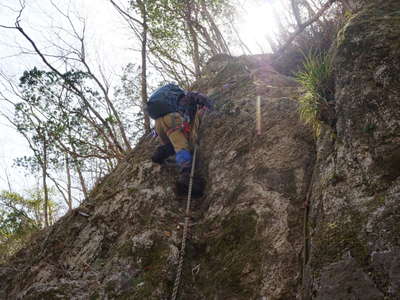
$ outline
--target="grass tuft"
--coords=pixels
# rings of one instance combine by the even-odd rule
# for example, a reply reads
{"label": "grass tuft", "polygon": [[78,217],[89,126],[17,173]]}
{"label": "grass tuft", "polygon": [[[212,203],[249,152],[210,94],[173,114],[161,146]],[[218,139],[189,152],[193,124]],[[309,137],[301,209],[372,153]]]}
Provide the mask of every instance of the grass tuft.
{"label": "grass tuft", "polygon": [[328,102],[334,100],[334,87],[333,66],[331,56],[327,54],[316,54],[311,52],[310,54],[306,56],[303,65],[304,70],[296,74],[296,79],[305,90],[305,94],[299,99],[300,105],[299,109],[300,117],[304,122],[312,127],[317,137],[320,134],[322,125],[319,115],[322,106],[327,105]]}

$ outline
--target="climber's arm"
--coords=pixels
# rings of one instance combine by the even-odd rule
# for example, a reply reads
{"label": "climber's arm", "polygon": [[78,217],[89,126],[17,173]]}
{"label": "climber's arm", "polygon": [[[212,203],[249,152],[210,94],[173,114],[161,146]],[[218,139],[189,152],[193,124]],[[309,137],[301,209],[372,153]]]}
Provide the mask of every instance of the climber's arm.
{"label": "climber's arm", "polygon": [[210,109],[212,108],[212,104],[210,99],[205,95],[197,92],[187,92],[185,97],[187,100],[187,104],[196,106],[197,105],[201,107],[207,107],[205,108]]}

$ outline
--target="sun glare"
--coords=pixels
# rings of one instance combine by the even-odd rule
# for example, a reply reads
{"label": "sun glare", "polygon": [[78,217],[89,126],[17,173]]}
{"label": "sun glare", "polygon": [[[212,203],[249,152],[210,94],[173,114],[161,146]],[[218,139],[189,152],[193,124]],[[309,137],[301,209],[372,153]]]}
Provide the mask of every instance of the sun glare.
{"label": "sun glare", "polygon": [[243,41],[253,53],[270,52],[271,48],[268,42],[267,36],[272,37],[277,30],[277,26],[274,17],[272,4],[266,2],[262,2],[257,5],[253,4],[244,6],[245,12],[242,17],[242,20],[239,24],[239,31]]}

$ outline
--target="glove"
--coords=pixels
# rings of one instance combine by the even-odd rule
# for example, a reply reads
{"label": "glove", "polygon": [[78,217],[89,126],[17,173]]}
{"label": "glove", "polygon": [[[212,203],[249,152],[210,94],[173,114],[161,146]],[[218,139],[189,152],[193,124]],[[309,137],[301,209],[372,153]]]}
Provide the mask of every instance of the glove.
{"label": "glove", "polygon": [[204,106],[202,108],[201,106],[199,110],[198,108],[198,114],[201,116],[205,115],[210,109],[208,107]]}
{"label": "glove", "polygon": [[191,103],[198,105],[200,107],[207,107],[210,111],[212,108],[211,99],[209,98],[205,95],[201,93],[195,92],[187,92],[186,98],[188,99],[188,104]]}
{"label": "glove", "polygon": [[201,97],[198,103],[199,103],[200,107],[208,110],[212,110],[212,104],[211,99],[210,99],[206,96],[202,94],[200,94]]}

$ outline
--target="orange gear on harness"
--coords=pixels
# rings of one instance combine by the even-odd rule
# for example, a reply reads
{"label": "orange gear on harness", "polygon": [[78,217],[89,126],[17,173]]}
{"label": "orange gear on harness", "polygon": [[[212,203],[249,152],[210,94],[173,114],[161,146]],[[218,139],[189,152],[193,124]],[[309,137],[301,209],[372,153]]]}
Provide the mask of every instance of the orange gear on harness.
{"label": "orange gear on harness", "polygon": [[188,139],[189,138],[191,130],[191,124],[189,122],[185,121],[182,124],[182,131],[185,135]]}

